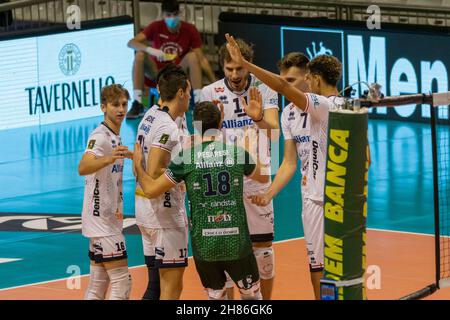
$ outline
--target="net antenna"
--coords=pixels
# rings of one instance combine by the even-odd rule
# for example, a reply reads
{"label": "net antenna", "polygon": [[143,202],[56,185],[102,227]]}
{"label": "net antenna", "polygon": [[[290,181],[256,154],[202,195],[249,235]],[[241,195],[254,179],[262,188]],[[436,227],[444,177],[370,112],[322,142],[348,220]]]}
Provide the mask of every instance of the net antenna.
{"label": "net antenna", "polygon": [[[360,111],[362,105],[358,102],[361,98],[369,101],[376,102],[380,99],[384,98],[384,95],[381,91],[381,85],[377,83],[370,84],[365,81],[358,81],[344,88],[339,94],[340,95],[346,98],[343,104],[338,105],[339,108],[344,109],[356,111]],[[364,90],[363,94],[362,94],[360,99],[355,99],[351,97],[356,91],[353,87],[358,84],[362,84],[366,86],[368,90]],[[367,107],[366,105],[362,107]]]}

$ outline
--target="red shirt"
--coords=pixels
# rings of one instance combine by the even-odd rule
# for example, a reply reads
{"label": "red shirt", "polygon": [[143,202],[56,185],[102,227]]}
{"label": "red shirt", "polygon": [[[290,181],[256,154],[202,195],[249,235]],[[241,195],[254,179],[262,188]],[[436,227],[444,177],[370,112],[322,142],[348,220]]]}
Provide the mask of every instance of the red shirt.
{"label": "red shirt", "polygon": [[[177,58],[173,62],[179,64],[184,57],[191,49],[195,49],[201,47],[202,43],[200,35],[195,26],[189,23],[180,20],[180,24],[178,31],[175,33],[171,33],[163,20],[159,20],[153,22],[144,29],[143,32],[148,40],[153,43],[152,47],[159,49],[166,53],[177,54]],[[156,62],[159,69],[171,62],[159,62],[152,55],[152,59]]]}

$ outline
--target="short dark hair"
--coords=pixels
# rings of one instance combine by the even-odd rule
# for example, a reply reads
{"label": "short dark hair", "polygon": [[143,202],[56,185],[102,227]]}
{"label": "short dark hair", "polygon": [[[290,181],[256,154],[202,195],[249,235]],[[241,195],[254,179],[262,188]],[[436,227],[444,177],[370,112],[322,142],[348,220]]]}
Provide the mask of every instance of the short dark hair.
{"label": "short dark hair", "polygon": [[185,71],[178,65],[173,64],[169,64],[160,71],[157,76],[157,82],[160,94],[162,101],[170,101],[174,99],[179,89],[186,90],[188,86],[188,77]]}
{"label": "short dark hair", "polygon": [[102,104],[113,103],[119,99],[122,96],[126,97],[127,100],[130,100],[130,96],[128,90],[123,87],[122,85],[118,84],[111,84],[113,85],[104,86],[101,90],[101,102]]}
{"label": "short dark hair", "polygon": [[311,74],[315,74],[321,76],[325,81],[328,85],[336,86],[339,81],[341,77],[342,67],[341,63],[336,57],[328,55],[319,55],[309,62],[307,66],[308,69]]}
{"label": "short dark hair", "polygon": [[[241,53],[245,60],[252,62],[254,54],[253,47],[254,46],[247,43],[242,39],[238,38],[236,41],[241,52]],[[225,62],[230,62],[232,59],[227,48],[226,47],[226,43],[225,43],[220,47],[219,52],[219,62],[222,68],[223,67],[224,67]]]}
{"label": "short dark hair", "polygon": [[194,125],[195,126],[196,122],[201,122],[201,134],[203,135],[207,130],[212,129],[220,129],[219,127],[221,119],[221,112],[219,108],[213,103],[209,101],[205,101],[203,102],[197,103],[194,109],[193,115]]}
{"label": "short dark hair", "polygon": [[306,70],[307,69],[307,65],[310,61],[308,57],[304,54],[299,52],[291,52],[287,54],[278,61],[277,65],[280,71],[284,71],[287,70],[292,67],[296,67],[302,70]]}
{"label": "short dark hair", "polygon": [[162,12],[166,12],[171,13],[177,12],[181,9],[177,0],[163,0],[162,3],[161,8]]}

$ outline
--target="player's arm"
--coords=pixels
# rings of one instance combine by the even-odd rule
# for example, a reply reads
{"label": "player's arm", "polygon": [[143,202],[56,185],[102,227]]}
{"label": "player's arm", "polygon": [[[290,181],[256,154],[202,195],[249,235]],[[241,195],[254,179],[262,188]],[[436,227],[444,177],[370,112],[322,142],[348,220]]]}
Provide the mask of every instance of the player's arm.
{"label": "player's arm", "polygon": [[127,46],[135,50],[136,51],[141,51],[146,52],[147,47],[149,47],[146,44],[147,39],[144,33],[143,32],[139,32],[135,37],[128,41]]}
{"label": "player's arm", "polygon": [[298,162],[296,146],[294,140],[285,140],[284,147],[284,151],[283,160],[281,165],[275,177],[273,182],[269,188],[268,195],[272,198],[274,197],[287,185],[294,175],[297,169],[297,164]]}
{"label": "player's arm", "polygon": [[127,43],[127,46],[135,50],[136,51],[141,51],[153,56],[154,56],[159,60],[165,60],[165,55],[163,51],[152,47],[147,45],[147,38],[144,32],[140,32],[133,38]]}
{"label": "player's arm", "polygon": [[268,86],[277,92],[284,96],[302,110],[305,110],[307,107],[307,98],[305,93],[293,86],[283,78],[276,74],[259,67],[251,63],[244,59],[236,42],[233,37],[226,33],[227,44],[227,48],[233,60],[240,64]]}
{"label": "player's arm", "polygon": [[157,147],[151,147],[149,154],[146,168],[147,168],[146,172],[152,179],[156,179],[160,177],[164,173],[165,169],[170,161],[170,157],[171,155],[170,151]]}
{"label": "player's arm", "polygon": [[103,147],[100,139],[91,139],[85,153],[82,158],[78,166],[78,172],[80,176],[90,175],[105,167],[114,163],[118,159],[131,158],[132,152],[128,150],[128,146],[118,146],[114,148],[111,155],[104,155],[103,151]]}
{"label": "player's arm", "polygon": [[247,176],[253,180],[254,180],[261,183],[265,183],[269,182],[269,175],[263,173],[263,167],[259,161],[257,161],[257,162],[254,166],[253,172],[252,172],[248,175]]}
{"label": "player's arm", "polygon": [[253,203],[258,205],[265,206],[287,185],[294,175],[296,171],[297,167],[297,152],[294,140],[285,140],[284,147],[284,155],[282,163],[271,185],[266,193],[260,196],[251,197]]}
{"label": "player's arm", "polygon": [[[242,151],[244,152],[243,157],[244,155],[244,175],[256,181],[261,183],[265,183],[269,182],[269,176],[264,171],[264,167],[259,160],[255,161],[256,158],[258,160],[257,153],[254,149],[254,144],[249,141],[250,137],[246,136],[244,140],[238,142]],[[243,159],[240,156],[239,159]]]}
{"label": "player's arm", "polygon": [[197,48],[193,49],[193,51],[195,54],[199,62],[202,69],[206,74],[211,83],[216,81],[216,77],[214,73],[208,60],[204,54],[201,48]]}
{"label": "player's arm", "polygon": [[259,123],[257,123],[258,127],[261,129],[266,129],[268,137],[273,141],[274,141],[278,140],[279,136],[279,126],[278,113],[278,109],[273,108],[271,109],[265,109],[264,112],[264,116],[263,120]]}
{"label": "player's arm", "polygon": [[262,206],[266,206],[286,185],[292,178],[295,173],[297,166],[298,159],[295,141],[289,127],[289,122],[286,117],[288,113],[283,112],[281,119],[281,125],[283,130],[284,140],[284,151],[283,160],[281,165],[276,175],[274,180],[269,188],[266,193],[261,195],[255,196],[250,197],[253,203]]}
{"label": "player's arm", "polygon": [[[139,144],[137,142],[135,145],[135,150],[133,158],[133,165],[136,177],[146,197],[150,198],[154,198],[164,193],[173,187],[176,183],[169,179],[166,175],[162,174],[157,178],[152,177],[149,173],[145,171],[142,165],[142,151]],[[156,149],[155,147],[151,149]]]}

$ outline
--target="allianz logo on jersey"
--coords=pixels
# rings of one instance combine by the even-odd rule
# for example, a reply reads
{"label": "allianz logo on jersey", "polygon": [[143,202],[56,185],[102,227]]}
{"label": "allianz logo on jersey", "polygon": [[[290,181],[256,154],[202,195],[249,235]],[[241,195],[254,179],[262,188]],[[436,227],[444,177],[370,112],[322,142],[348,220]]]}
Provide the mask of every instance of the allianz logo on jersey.
{"label": "allianz logo on jersey", "polygon": [[112,173],[119,173],[123,172],[123,166],[124,168],[123,164],[114,164],[112,168]]}
{"label": "allianz logo on jersey", "polygon": [[319,46],[317,49],[315,41],[312,41],[311,46],[306,48],[306,51],[308,55],[310,60],[311,60],[320,55],[333,55],[333,51],[332,50],[327,48],[324,46],[322,41],[319,42]]}
{"label": "allianz logo on jersey", "polygon": [[227,222],[231,222],[232,219],[230,214],[228,214],[225,212],[221,213],[216,214],[218,215],[212,216],[214,215],[207,215],[208,223],[214,223]]}
{"label": "allianz logo on jersey", "polygon": [[139,128],[139,130],[141,130],[145,132],[145,134],[148,134],[151,128],[151,126],[147,125],[144,123],[143,122]]}
{"label": "allianz logo on jersey", "polygon": [[247,119],[238,120],[234,119],[228,120],[224,120],[222,124],[222,128],[230,129],[231,128],[239,128],[247,126],[253,125],[253,121],[251,118],[247,118]]}
{"label": "allianz logo on jersey", "polygon": [[298,136],[294,136],[294,140],[298,143],[303,143],[310,142],[310,136],[308,135],[296,135]]}

